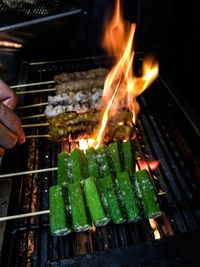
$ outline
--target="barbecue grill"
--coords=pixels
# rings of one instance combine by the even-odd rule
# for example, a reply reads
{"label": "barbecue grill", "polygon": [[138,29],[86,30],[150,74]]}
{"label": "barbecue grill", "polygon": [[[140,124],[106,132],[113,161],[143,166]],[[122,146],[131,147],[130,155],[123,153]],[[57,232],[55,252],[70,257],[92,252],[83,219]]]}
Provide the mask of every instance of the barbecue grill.
{"label": "barbecue grill", "polygon": [[[200,124],[192,109],[182,97],[161,68],[160,74],[156,81],[138,99],[141,109],[135,126],[136,132],[136,146],[137,164],[140,169],[142,163],[148,167],[161,201],[162,216],[154,220],[154,226],[147,219],[134,223],[125,223],[118,225],[111,223],[105,226],[80,233],[71,233],[64,237],[52,237],[49,230],[48,199],[48,191],[50,186],[56,183],[56,177],[57,155],[61,150],[63,146],[69,151],[79,145],[78,141],[53,142],[46,137],[48,133],[47,127],[32,127],[25,129],[26,135],[30,137],[25,144],[6,152],[2,160],[0,184],[1,188],[1,200],[0,213],[1,217],[8,215],[21,214],[40,211],[44,211],[44,214],[0,222],[0,232],[1,266],[126,266],[199,266],[200,258],[199,254],[200,244],[200,193],[199,184],[200,178],[199,155],[199,146]],[[17,113],[22,117],[22,124],[45,123],[45,117],[34,115],[43,114],[48,95],[52,95],[52,91],[54,87],[53,76],[58,73],[86,70],[98,67],[104,67],[111,68],[113,59],[109,57],[94,57],[69,60],[42,62],[23,62],[18,85],[14,86],[17,91],[19,99]],[[159,164],[156,169],[152,169],[152,163],[158,160]],[[37,173],[25,173],[24,171],[38,170],[44,170]],[[35,90],[36,93],[27,93]],[[4,174],[10,174],[7,178]]]}

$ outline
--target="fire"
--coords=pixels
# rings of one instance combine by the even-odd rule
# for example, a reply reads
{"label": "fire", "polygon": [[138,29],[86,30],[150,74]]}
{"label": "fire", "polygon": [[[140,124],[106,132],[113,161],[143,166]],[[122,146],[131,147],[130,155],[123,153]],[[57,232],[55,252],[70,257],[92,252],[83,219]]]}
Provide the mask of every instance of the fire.
{"label": "fire", "polygon": [[150,225],[151,227],[154,231],[154,235],[155,239],[160,239],[160,234],[158,230],[156,221],[153,219],[149,219]]}
{"label": "fire", "polygon": [[135,123],[137,114],[139,111],[139,106],[135,98],[138,96],[154,81],[158,74],[158,64],[154,62],[153,57],[143,61],[142,73],[142,77],[135,77],[133,73],[133,63],[134,57],[133,42],[136,25],[124,20],[120,8],[120,0],[117,0],[113,17],[107,25],[103,40],[103,46],[109,53],[113,54],[116,61],[116,63],[107,76],[104,85],[104,89],[102,98],[103,108],[103,115],[100,127],[97,134],[95,147],[97,148],[101,143],[104,137],[106,125],[109,117],[118,111],[122,110],[122,108],[127,108],[133,112],[133,122]]}
{"label": "fire", "polygon": [[80,149],[85,151],[87,149],[93,146],[93,145],[95,141],[94,139],[80,139],[79,142],[79,147]]}
{"label": "fire", "polygon": [[[138,164],[139,164],[141,170],[146,169],[148,172],[150,168],[152,170],[158,169],[157,168],[159,164],[159,161],[158,160],[148,161],[142,160],[138,160]],[[136,170],[139,170],[138,166],[136,164]]]}

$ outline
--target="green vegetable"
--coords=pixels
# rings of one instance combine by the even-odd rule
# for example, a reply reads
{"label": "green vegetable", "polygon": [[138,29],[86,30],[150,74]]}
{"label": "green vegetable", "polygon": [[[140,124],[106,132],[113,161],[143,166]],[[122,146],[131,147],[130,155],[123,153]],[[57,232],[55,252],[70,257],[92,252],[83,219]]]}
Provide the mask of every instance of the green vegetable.
{"label": "green vegetable", "polygon": [[97,160],[96,156],[95,149],[91,147],[86,150],[86,155],[88,167],[88,170],[89,176],[94,176],[96,178],[100,178],[100,176]]}
{"label": "green vegetable", "polygon": [[87,205],[89,209],[90,214],[92,221],[95,226],[101,226],[105,225],[109,222],[110,218],[109,217],[106,213],[106,211],[103,205],[103,201],[101,199],[100,193],[99,193],[96,182],[94,177],[89,177],[83,181],[84,188]]}
{"label": "green vegetable", "polygon": [[129,141],[123,142],[122,143],[122,147],[124,160],[124,164],[125,170],[129,172],[131,174],[133,174],[135,171],[135,166],[136,162],[135,157],[135,145],[134,141],[130,140]]}
{"label": "green vegetable", "polygon": [[117,175],[117,177],[116,181],[119,188],[119,190],[120,198],[124,206],[126,213],[128,223],[129,222],[138,221],[141,217],[139,205],[139,200],[134,190],[133,191],[132,183],[130,179],[129,173],[126,171],[123,172]]}
{"label": "green vegetable", "polygon": [[83,192],[82,187],[80,183],[73,183],[68,185],[69,205],[70,205],[72,222],[72,229],[76,232],[88,230],[91,226],[90,219],[89,221],[88,215],[87,208],[85,204],[85,198]]}
{"label": "green vegetable", "polygon": [[84,179],[89,176],[88,175],[87,162],[83,151],[79,149],[73,149],[75,150],[71,151],[69,158],[69,168],[71,168],[72,176],[72,182],[78,182]]}
{"label": "green vegetable", "polygon": [[70,220],[69,214],[67,212],[63,198],[62,186],[58,185],[54,185],[56,186],[51,186],[49,189],[49,197],[50,217],[50,230],[52,235],[60,236],[61,235],[66,235],[71,232],[70,225],[71,225]]}
{"label": "green vegetable", "polygon": [[114,185],[112,176],[110,175],[108,175],[100,180],[101,187],[107,201],[109,208],[109,210],[112,220],[115,224],[119,224],[124,222],[125,220],[123,215],[120,209],[119,201],[117,197]]}
{"label": "green vegetable", "polygon": [[114,168],[115,173],[118,174],[116,173],[121,173],[123,171],[122,164],[123,159],[121,151],[121,143],[117,142],[114,142],[108,145],[108,149],[111,161]]}
{"label": "green vegetable", "polygon": [[158,201],[156,192],[153,184],[150,177],[149,173],[145,170],[140,170],[135,173],[136,179],[136,184],[137,182],[139,192],[141,196],[144,213],[145,218],[151,219],[149,218],[155,218],[161,215],[162,214]]}
{"label": "green vegetable", "polygon": [[68,171],[69,155],[67,153],[63,152],[61,152],[60,154],[59,152],[57,159],[58,159],[57,162],[58,169],[57,174],[57,184],[63,185],[61,184],[66,183],[72,182],[71,181],[69,174],[68,176]]}
{"label": "green vegetable", "polygon": [[108,151],[107,152],[107,147],[105,145],[101,145],[96,151],[97,161],[98,161],[101,177],[104,177],[110,174],[112,174],[111,166],[109,160],[109,158],[107,153]]}

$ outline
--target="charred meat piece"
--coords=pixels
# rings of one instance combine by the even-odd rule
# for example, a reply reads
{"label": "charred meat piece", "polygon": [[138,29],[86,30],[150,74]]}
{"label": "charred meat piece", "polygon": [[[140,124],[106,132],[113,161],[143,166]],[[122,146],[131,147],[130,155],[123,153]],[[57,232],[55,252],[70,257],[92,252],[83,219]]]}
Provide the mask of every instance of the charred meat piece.
{"label": "charred meat piece", "polygon": [[77,72],[68,73],[64,73],[57,75],[54,77],[54,81],[59,84],[76,80],[87,79],[105,78],[105,77],[108,73],[108,69],[104,68],[98,68],[96,69],[92,69],[87,71]]}
{"label": "charred meat piece", "polygon": [[60,84],[56,86],[56,93],[59,94],[65,93],[69,91],[74,91],[87,90],[91,90],[94,88],[103,88],[104,84],[104,78],[98,78],[94,79],[84,79],[71,81]]}
{"label": "charred meat piece", "polygon": [[99,110],[101,107],[101,98],[103,91],[100,87],[99,89],[94,89],[91,91],[85,90],[81,90],[77,92],[71,91],[66,91],[68,92],[62,94],[58,94],[54,96],[50,96],[48,97],[48,101],[49,105],[46,108],[44,112],[47,118],[50,118],[58,115],[64,111],[69,111],[67,112],[75,111],[80,113],[87,112],[93,110]]}

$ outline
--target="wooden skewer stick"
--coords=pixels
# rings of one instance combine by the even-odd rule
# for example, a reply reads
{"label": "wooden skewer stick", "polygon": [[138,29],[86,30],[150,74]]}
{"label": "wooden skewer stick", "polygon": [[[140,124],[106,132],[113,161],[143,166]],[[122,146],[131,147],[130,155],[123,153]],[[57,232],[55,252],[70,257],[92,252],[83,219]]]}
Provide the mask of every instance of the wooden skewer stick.
{"label": "wooden skewer stick", "polygon": [[54,91],[57,89],[55,88],[48,88],[44,89],[33,90],[21,91],[17,91],[16,93],[17,95],[26,94],[38,93],[47,92]]}
{"label": "wooden skewer stick", "polygon": [[28,135],[24,136],[27,138],[25,139],[39,138],[51,138],[51,135],[45,134],[47,135]]}
{"label": "wooden skewer stick", "polygon": [[32,119],[36,118],[45,117],[45,114],[35,114],[37,115],[32,115],[28,116],[20,117],[21,120]]}
{"label": "wooden skewer stick", "polygon": [[10,88],[14,89],[15,88],[22,88],[27,87],[40,85],[47,84],[52,84],[56,82],[54,81],[45,81],[43,82],[39,82],[26,84],[22,84],[10,86]]}
{"label": "wooden skewer stick", "polygon": [[21,106],[17,107],[17,110],[25,109],[30,108],[42,106],[44,106],[48,105],[48,102],[42,102],[44,103],[30,104],[32,105]]}
{"label": "wooden skewer stick", "polygon": [[15,215],[10,216],[0,217],[0,222],[14,219],[18,219],[26,217],[38,216],[39,215],[49,214],[50,212],[50,210],[43,210],[45,211],[40,211],[27,213],[23,214]]}
{"label": "wooden skewer stick", "polygon": [[39,123],[35,124],[26,124],[22,125],[22,128],[29,128],[40,127],[49,126],[49,123]]}
{"label": "wooden skewer stick", "polygon": [[3,178],[11,177],[16,176],[31,174],[38,173],[53,171],[57,171],[58,168],[56,167],[51,167],[53,168],[40,169],[28,171],[18,172],[14,173],[2,174],[0,175],[0,179]]}

